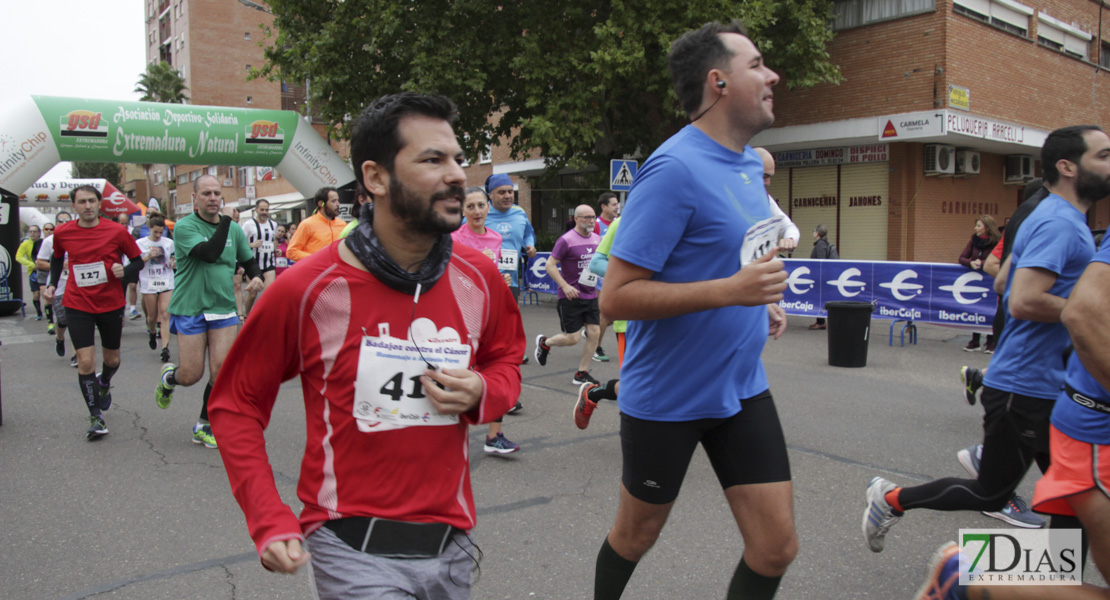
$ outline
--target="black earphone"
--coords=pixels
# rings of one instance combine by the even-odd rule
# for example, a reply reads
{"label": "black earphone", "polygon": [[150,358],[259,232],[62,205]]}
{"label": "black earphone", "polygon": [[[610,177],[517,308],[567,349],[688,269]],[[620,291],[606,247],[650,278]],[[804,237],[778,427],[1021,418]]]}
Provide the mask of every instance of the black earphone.
{"label": "black earphone", "polygon": [[[691,123],[695,122],[716,105],[717,102],[723,97],[723,93],[719,93],[718,96],[710,106],[691,119]],[[716,87],[720,90],[722,90],[727,86],[727,82],[723,80],[718,80],[716,83]]]}

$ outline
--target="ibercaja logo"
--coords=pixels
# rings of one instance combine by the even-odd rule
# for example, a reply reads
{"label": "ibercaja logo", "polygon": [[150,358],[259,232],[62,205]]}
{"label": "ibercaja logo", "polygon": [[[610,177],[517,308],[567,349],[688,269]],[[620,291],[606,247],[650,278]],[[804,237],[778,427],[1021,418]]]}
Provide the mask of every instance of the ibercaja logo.
{"label": "ibercaja logo", "polygon": [[107,138],[109,131],[108,121],[102,118],[102,113],[85,110],[77,110],[60,117],[60,134],[64,137],[90,137]]}
{"label": "ibercaja logo", "polygon": [[284,140],[284,132],[279,126],[277,122],[265,120],[256,120],[248,125],[245,130],[245,142],[248,144],[283,144]]}
{"label": "ibercaja logo", "polygon": [[1081,532],[1077,529],[1014,530],[1010,529],[959,529],[960,548],[959,581],[961,585],[1082,585]]}

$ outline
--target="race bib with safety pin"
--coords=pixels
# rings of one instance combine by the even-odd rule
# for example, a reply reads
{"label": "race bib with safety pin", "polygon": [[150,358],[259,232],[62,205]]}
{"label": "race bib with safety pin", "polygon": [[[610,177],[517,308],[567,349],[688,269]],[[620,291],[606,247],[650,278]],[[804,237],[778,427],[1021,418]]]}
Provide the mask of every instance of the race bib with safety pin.
{"label": "race bib with safety pin", "polygon": [[151,289],[163,290],[169,289],[169,285],[172,281],[173,276],[173,272],[164,264],[151,264],[149,268],[148,284]]}
{"label": "race bib with safety pin", "polygon": [[379,324],[379,336],[364,336],[361,341],[352,413],[361,432],[383,431],[416,426],[439,426],[456,425],[459,421],[458,415],[440,415],[426,394],[422,380],[429,363],[439,368],[458,369],[469,369],[471,346],[461,343],[457,332],[449,327],[438,331],[430,319],[420,318],[411,325],[412,341],[389,336],[389,324]]}
{"label": "race bib with safety pin", "polygon": [[275,261],[275,265],[280,268],[285,268],[289,266],[289,260],[285,257],[278,257]]}
{"label": "race bib with safety pin", "polygon": [[501,252],[501,256],[498,262],[498,267],[499,271],[506,271],[515,272],[517,269],[519,254],[518,250],[513,249],[511,250],[502,248]]}
{"label": "race bib with safety pin", "polygon": [[773,251],[777,246],[780,233],[785,227],[786,219],[785,215],[777,215],[760,221],[748,229],[745,235],[740,252],[741,269],[768,252]]}
{"label": "race bib with safety pin", "polygon": [[581,270],[578,282],[581,286],[588,287],[596,287],[598,278],[598,276],[587,268],[582,270]]}
{"label": "race bib with safety pin", "polygon": [[94,263],[74,264],[73,269],[76,284],[80,287],[90,287],[107,283],[107,270],[103,261],[99,261]]}
{"label": "race bib with safety pin", "polygon": [[264,241],[259,248],[261,255],[268,255],[274,253],[274,245],[272,241]]}

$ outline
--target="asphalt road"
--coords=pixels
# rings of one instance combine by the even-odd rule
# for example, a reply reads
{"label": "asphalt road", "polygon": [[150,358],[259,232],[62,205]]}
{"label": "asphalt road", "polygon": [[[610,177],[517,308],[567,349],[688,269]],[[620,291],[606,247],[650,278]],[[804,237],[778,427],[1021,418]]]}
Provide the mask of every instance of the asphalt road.
{"label": "asphalt road", "polygon": [[[106,416],[111,433],[96,443],[85,442],[86,415],[68,359],[58,358],[44,323],[15,316],[0,319],[3,419],[0,429],[0,599],[281,599],[310,597],[306,575],[282,576],[266,572],[259,563],[239,509],[230,492],[219,453],[191,443],[191,428],[200,406],[202,387],[179,389],[169,410],[157,409],[152,393],[161,363],[147,345],[142,321],[126,323],[122,367],[113,381],[114,406]],[[783,581],[778,598],[909,598],[921,582],[932,551],[964,527],[1005,527],[999,522],[972,512],[913,511],[889,533],[885,553],[872,554],[859,532],[866,484],[876,474],[908,486],[943,476],[963,476],[954,453],[980,439],[981,408],[964,404],[957,373],[962,363],[985,367],[989,356],[962,352],[968,335],[955,330],[922,325],[917,346],[887,346],[887,321],[876,320],[867,367],[853,370],[827,366],[826,333],[807,330],[809,319],[791,318],[787,335],[767,345],[763,357],[790,448],[800,552]],[[620,465],[617,406],[603,403],[586,432],[576,429],[570,417],[577,387],[570,383],[581,348],[555,348],[547,366],[524,365],[523,412],[506,417],[504,432],[524,449],[506,458],[482,454],[483,426],[471,430],[472,475],[479,515],[475,537],[484,554],[474,599],[589,599],[596,553],[616,513]],[[723,598],[743,544],[708,462],[699,449],[668,524],[655,548],[640,563],[625,598]],[[303,408],[298,380],[284,385],[266,437],[279,491],[299,511],[294,489],[304,442]],[[551,304],[523,308],[529,347],[536,334],[557,332],[557,317]],[[602,380],[618,376],[616,363],[594,363],[593,375]],[[1029,497],[1037,475],[1035,468],[1018,491]],[[604,344],[616,358],[612,333]],[[697,393],[700,381],[690,380],[690,394]]]}

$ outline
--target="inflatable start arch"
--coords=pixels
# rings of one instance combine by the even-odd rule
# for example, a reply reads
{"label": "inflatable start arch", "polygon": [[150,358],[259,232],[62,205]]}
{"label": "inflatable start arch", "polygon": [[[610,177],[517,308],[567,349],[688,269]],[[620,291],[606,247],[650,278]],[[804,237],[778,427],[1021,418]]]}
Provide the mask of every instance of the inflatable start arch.
{"label": "inflatable start arch", "polygon": [[325,185],[340,188],[341,201],[352,202],[355,177],[353,171],[298,113],[288,111],[38,96],[32,96],[0,113],[0,246],[6,252],[0,252],[0,314],[11,314],[22,306],[22,283],[18,266],[12,259],[19,244],[18,198],[60,161],[245,166],[274,166],[306,198]]}

